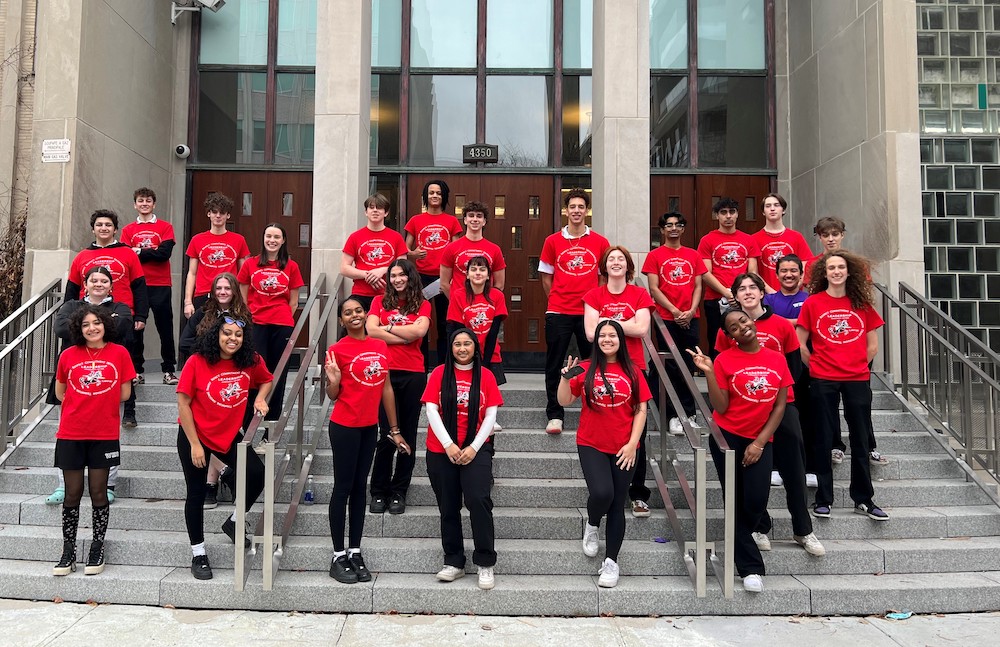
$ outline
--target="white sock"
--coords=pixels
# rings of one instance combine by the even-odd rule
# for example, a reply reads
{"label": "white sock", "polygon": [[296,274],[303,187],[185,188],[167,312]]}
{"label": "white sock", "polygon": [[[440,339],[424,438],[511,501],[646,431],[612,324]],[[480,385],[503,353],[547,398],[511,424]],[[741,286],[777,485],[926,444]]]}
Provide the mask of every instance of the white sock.
{"label": "white sock", "polygon": [[349,556],[353,556],[361,553],[361,549],[359,548],[349,548],[348,551]]}
{"label": "white sock", "polygon": [[594,532],[594,533],[598,532],[599,528],[599,526],[594,526],[588,523],[587,521],[586,526],[586,531],[587,533]]}
{"label": "white sock", "polygon": [[206,555],[205,543],[204,542],[191,546],[192,552],[194,557]]}
{"label": "white sock", "polygon": [[347,551],[335,551],[334,554],[334,558],[336,559],[347,555]]}
{"label": "white sock", "polygon": [[234,511],[229,519],[235,523],[236,521],[236,514]]}

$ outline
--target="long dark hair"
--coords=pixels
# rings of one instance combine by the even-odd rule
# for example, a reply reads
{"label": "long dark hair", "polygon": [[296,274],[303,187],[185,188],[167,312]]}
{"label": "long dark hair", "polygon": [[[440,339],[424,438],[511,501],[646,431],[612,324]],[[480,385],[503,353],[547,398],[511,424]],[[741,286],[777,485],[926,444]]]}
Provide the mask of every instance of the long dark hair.
{"label": "long dark hair", "polygon": [[[197,327],[195,333],[200,336],[216,324],[221,312],[227,312],[235,318],[243,320],[250,324],[252,320],[252,316],[248,307],[243,299],[239,282],[236,276],[228,271],[219,274],[213,279],[207,300],[202,307],[204,317]],[[218,301],[214,291],[220,279],[226,279],[229,283],[233,292],[233,296],[229,306],[225,307]]]}
{"label": "long dark hair", "polygon": [[488,258],[482,255],[478,255],[471,258],[468,262],[466,270],[465,288],[466,298],[470,305],[474,300],[475,296],[470,279],[468,277],[468,269],[474,265],[485,267],[487,271],[487,279],[484,285],[483,296],[486,301],[491,304],[490,294],[492,287],[492,275],[490,263]]}
{"label": "long dark hair", "polygon": [[450,196],[450,190],[448,185],[445,181],[438,179],[432,179],[425,183],[421,193],[422,201],[425,208],[428,204],[428,194],[429,188],[433,183],[439,186],[441,191],[442,203],[441,207],[443,212],[447,208]]}
{"label": "long dark hair", "polygon": [[277,223],[271,223],[266,225],[262,233],[261,251],[257,259],[258,267],[262,267],[268,265],[269,261],[266,249],[264,245],[264,237],[268,228],[276,228],[280,230],[283,238],[283,242],[277,252],[275,261],[276,265],[279,270],[284,270],[289,261],[289,257],[287,245],[288,237],[284,227]]}
{"label": "long dark hair", "polygon": [[[219,342],[220,331],[225,324],[225,317],[219,316],[210,328],[197,336],[193,348],[193,353],[200,355],[212,366],[222,360]],[[243,329],[243,342],[241,346],[231,358],[238,369],[246,369],[254,366],[260,359],[255,351],[252,339],[251,323],[246,320],[238,319],[245,322]]]}
{"label": "long dark hair", "polygon": [[116,342],[118,338],[116,324],[111,310],[101,305],[96,305],[81,300],[80,305],[70,318],[69,323],[69,336],[71,344],[77,346],[86,346],[86,340],[82,332],[83,319],[89,314],[93,314],[104,324],[104,342]]}
{"label": "long dark hair", "polygon": [[[382,299],[382,305],[385,310],[397,310],[402,314],[417,314],[425,299],[422,289],[420,277],[415,265],[407,259],[396,259],[389,266],[385,276],[386,286]],[[400,267],[406,275],[408,280],[407,285],[400,296],[390,282],[391,273],[394,267]]]}
{"label": "long dark hair", "polygon": [[479,401],[482,366],[482,360],[477,335],[470,329],[464,327],[456,330],[449,336],[449,350],[446,354],[440,394],[442,418],[446,429],[454,442],[458,442],[457,415],[457,390],[455,362],[451,347],[458,335],[465,334],[471,339],[474,345],[474,351],[470,379],[470,386],[468,406],[468,427],[463,447],[468,446],[475,437],[478,430],[474,426],[478,424],[480,407]]}
{"label": "long dark hair", "polygon": [[595,375],[600,372],[602,382],[608,390],[613,404],[616,395],[611,384],[606,378],[606,372],[608,364],[607,357],[599,347],[599,338],[602,328],[611,325],[616,332],[619,340],[619,348],[616,355],[617,362],[622,371],[628,378],[630,385],[630,390],[625,399],[632,398],[632,416],[637,415],[640,405],[638,374],[626,348],[625,334],[620,324],[614,320],[606,319],[599,322],[595,330],[590,363],[585,375],[583,395],[588,406],[593,407],[592,396],[594,389]]}

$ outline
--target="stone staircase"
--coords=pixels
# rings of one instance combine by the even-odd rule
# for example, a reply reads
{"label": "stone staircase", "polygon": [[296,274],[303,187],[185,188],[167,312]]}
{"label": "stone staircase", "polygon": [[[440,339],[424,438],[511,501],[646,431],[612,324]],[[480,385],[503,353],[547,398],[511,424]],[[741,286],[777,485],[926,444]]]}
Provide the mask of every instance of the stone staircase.
{"label": "stone staircase", "polygon": [[[316,506],[301,506],[272,591],[262,591],[260,571],[253,571],[245,592],[233,591],[233,547],[218,528],[233,509],[230,503],[206,512],[207,548],[216,579],[199,583],[189,573],[190,553],[183,522],[183,480],[176,455],[176,409],[172,388],[153,384],[160,376],[149,374],[150,383],[139,387],[138,429],[122,432],[123,462],[107,539],[107,569],[99,576],[52,577],[50,568],[61,552],[60,510],[43,502],[56,483],[52,460],[56,419],[46,420],[0,472],[0,597],[217,608],[343,612],[460,613],[520,615],[869,614],[904,608],[920,613],[994,610],[1000,597],[1000,511],[940,446],[924,423],[902,410],[893,393],[876,393],[874,419],[879,448],[892,462],[873,469],[877,502],[893,515],[889,522],[878,524],[854,514],[847,494],[848,462],[835,468],[837,502],[832,520],[815,520],[816,532],[828,550],[825,558],[813,558],[791,542],[791,528],[782,488],[773,488],[769,505],[775,524],[763,595],[744,594],[737,580],[735,600],[726,600],[710,577],[708,597],[696,598],[668,526],[659,495],[654,493],[651,519],[627,519],[626,540],[619,560],[623,577],[615,590],[596,587],[598,560],[585,557],[580,548],[586,493],[571,431],[551,437],[541,431],[545,420],[542,376],[514,375],[503,390],[506,403],[499,415],[505,430],[496,437],[494,508],[499,558],[495,590],[480,592],[472,576],[444,585],[432,577],[442,563],[437,512],[420,450],[405,515],[367,515],[363,551],[376,578],[369,584],[341,585],[327,576],[332,550],[326,509],[332,487],[331,455],[325,429],[314,464]],[[722,537],[721,493],[714,468],[709,467],[709,537]],[[693,537],[694,524],[679,496],[675,500],[685,533]],[[277,517],[283,517],[292,488],[287,482],[278,492]],[[90,531],[80,530],[80,555],[89,543]],[[89,501],[84,499],[81,525],[89,525]],[[578,409],[567,415],[567,429],[576,428]],[[311,423],[328,413],[311,409],[306,416]],[[680,463],[693,465],[688,451]]]}

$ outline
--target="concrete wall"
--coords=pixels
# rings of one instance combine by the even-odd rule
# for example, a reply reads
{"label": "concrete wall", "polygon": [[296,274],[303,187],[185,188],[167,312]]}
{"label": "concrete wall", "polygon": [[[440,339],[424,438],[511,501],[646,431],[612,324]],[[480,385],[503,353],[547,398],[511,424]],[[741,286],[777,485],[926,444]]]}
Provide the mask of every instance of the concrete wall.
{"label": "concrete wall", "polygon": [[916,57],[916,9],[914,0],[776,0],[776,56],[779,191],[789,199],[792,225],[809,232],[818,217],[837,216],[847,223],[845,246],[877,261],[876,279],[891,283],[904,279],[912,285],[923,285]]}

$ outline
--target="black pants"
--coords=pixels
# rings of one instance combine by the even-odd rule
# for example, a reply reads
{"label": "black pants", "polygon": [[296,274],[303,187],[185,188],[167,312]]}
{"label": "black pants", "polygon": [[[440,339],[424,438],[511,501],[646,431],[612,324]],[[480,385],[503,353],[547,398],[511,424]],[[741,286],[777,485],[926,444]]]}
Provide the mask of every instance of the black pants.
{"label": "black pants", "polygon": [[[436,354],[433,361],[430,356],[429,345],[429,334],[424,336],[421,343],[421,351],[424,357],[425,365],[425,372],[429,372],[434,367],[442,363],[448,352],[447,315],[449,300],[440,293],[430,300],[432,304],[434,322],[436,333]],[[441,278],[437,275],[420,274],[422,288]]]}
{"label": "black pants", "polygon": [[[696,369],[691,355],[687,353],[687,349],[694,350],[699,343],[699,326],[698,319],[693,319],[689,328],[684,328],[672,321],[665,321],[665,326],[679,350],[689,372],[693,375]],[[694,396],[688,387],[672,355],[668,353],[664,361],[664,368],[677,394],[684,411],[683,415],[687,417],[696,414],[696,406]],[[647,372],[648,378],[647,382],[655,399],[659,399],[659,375],[655,370],[651,361]],[[657,326],[651,326],[657,347],[660,351],[667,351],[668,347]],[[679,416],[668,397],[664,406],[667,419]]]}
{"label": "black pants", "polygon": [[[194,467],[191,458],[191,447],[182,427],[179,426],[177,445],[178,454],[186,484],[186,497],[184,510],[186,527],[191,545],[196,545],[204,542],[204,506],[209,460],[209,455],[214,455],[236,472],[237,464],[237,445],[243,438],[238,434],[226,452],[218,452],[203,445],[206,452],[206,466],[201,468]],[[264,464],[252,448],[247,454],[247,466],[245,478],[247,494],[245,510],[249,511],[264,489]],[[240,476],[234,473],[234,478]]]}
{"label": "black pants", "polygon": [[[770,475],[773,463],[773,443],[767,443],[758,461],[748,467],[742,467],[743,455],[747,448],[755,439],[744,437],[722,430],[724,437],[729,445],[735,452],[736,472],[735,495],[735,544],[734,559],[738,574],[742,577],[753,574],[764,575],[765,569],[763,559],[751,535],[757,529],[761,518],[766,512],[770,488]],[[725,488],[725,473],[724,456],[714,438],[710,437],[709,447],[723,488]]]}
{"label": "black pants", "polygon": [[557,402],[557,391],[561,373],[572,338],[576,338],[581,359],[589,359],[592,344],[586,338],[583,315],[567,315],[546,313],[545,318],[546,359],[545,370],[545,381],[547,402],[546,413],[548,419],[564,419],[564,408]]}
{"label": "black pants", "polygon": [[[786,494],[786,505],[791,517],[794,536],[805,536],[813,531],[812,521],[808,511],[807,489],[805,483],[805,453],[796,403],[786,404],[784,415],[774,435],[773,451],[773,469],[779,471]],[[772,525],[770,515],[765,511],[755,531],[766,534],[771,531]]]}
{"label": "black pants", "polygon": [[[149,309],[152,314],[160,341],[161,368],[163,372],[174,372],[176,365],[176,354],[173,329],[172,292],[171,286],[147,286]],[[134,345],[132,349],[132,358],[135,370],[139,375],[144,372],[144,330],[136,330],[134,334]]]}
{"label": "black pants", "polygon": [[415,463],[415,455],[422,394],[426,385],[427,375],[418,372],[390,370],[389,378],[395,395],[397,422],[403,438],[412,450],[411,454],[399,453],[393,440],[389,438],[389,424],[384,409],[380,408],[380,426],[372,471],[370,489],[372,498],[378,497],[387,498],[398,497],[405,501]]}
{"label": "black pants", "polygon": [[713,360],[717,357],[719,353],[715,348],[715,342],[718,332],[722,328],[723,320],[720,308],[721,297],[716,299],[704,299],[704,306],[707,337],[707,341],[710,351],[709,355]]}
{"label": "black pants", "polygon": [[602,517],[607,516],[606,543],[606,557],[616,562],[625,536],[625,504],[627,500],[633,469],[623,470],[616,465],[617,457],[613,454],[607,454],[588,446],[578,445],[577,449],[588,490],[587,510],[588,514],[588,523],[593,526],[599,526]]}
{"label": "black pants", "polygon": [[[294,327],[264,324],[253,326],[253,342],[255,350],[264,359],[266,367],[273,373],[287,344]],[[285,391],[287,373],[287,368],[279,375],[274,375],[272,394],[265,420],[276,420],[280,417]],[[248,404],[244,416],[243,429],[247,428],[254,414],[253,403],[258,393],[257,389],[251,389],[248,394]]]}
{"label": "black pants", "polygon": [[367,476],[372,463],[378,430],[376,425],[357,428],[343,426],[331,421],[329,425],[329,435],[333,456],[334,484],[329,506],[329,521],[334,550],[340,552],[345,550],[344,542],[346,517],[349,516],[350,524],[349,548],[359,548],[363,533],[365,514],[365,489]]}
{"label": "black pants", "polygon": [[446,454],[428,451],[426,455],[428,476],[437,501],[441,519],[440,523],[445,565],[463,569],[466,561],[460,511],[463,503],[469,512],[474,544],[473,563],[483,567],[493,567],[496,561],[494,521],[492,513],[493,503],[491,496],[492,480],[492,465],[494,449],[491,442],[486,442],[471,463],[461,466],[453,464]]}
{"label": "black pants", "polygon": [[851,472],[850,495],[855,504],[872,502],[873,488],[871,481],[869,458],[870,446],[872,393],[869,380],[841,382],[812,378],[810,389],[818,435],[816,453],[818,486],[815,501],[816,505],[832,505],[834,499],[832,466],[830,455],[839,425],[839,405],[842,396],[844,404],[844,413],[847,424],[851,451]]}

